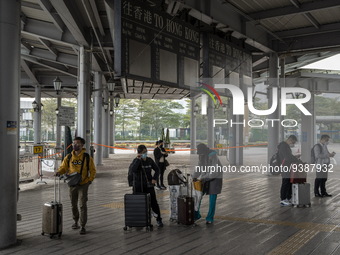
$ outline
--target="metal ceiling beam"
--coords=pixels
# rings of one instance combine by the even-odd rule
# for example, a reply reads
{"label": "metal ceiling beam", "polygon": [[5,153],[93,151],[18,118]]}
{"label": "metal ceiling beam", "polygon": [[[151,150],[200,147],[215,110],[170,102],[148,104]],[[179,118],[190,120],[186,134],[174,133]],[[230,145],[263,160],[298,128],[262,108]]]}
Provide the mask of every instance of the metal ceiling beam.
{"label": "metal ceiling beam", "polygon": [[37,85],[40,84],[34,73],[32,71],[30,67],[27,62],[23,59],[21,59],[21,66],[27,75],[33,83],[33,84]]}
{"label": "metal ceiling beam", "polygon": [[52,43],[47,40],[40,38],[39,39],[39,40],[48,50],[49,51],[57,57],[58,56],[58,52],[52,45],[51,47]]}
{"label": "metal ceiling beam", "polygon": [[60,32],[52,23],[36,20],[27,18],[26,23],[24,29],[20,32],[24,35],[26,34],[29,36],[33,36],[33,37],[45,39],[50,41],[53,42],[71,47],[74,47],[79,48],[79,46],[69,31],[65,31],[64,33]]}
{"label": "metal ceiling beam", "polygon": [[276,40],[277,45],[274,47],[275,51],[281,54],[285,53],[298,52],[302,54],[311,50],[323,51],[327,51],[331,49],[340,47],[340,33],[323,33],[325,34],[311,35],[301,37],[291,38],[291,40],[285,40],[285,43],[281,43]]}
{"label": "metal ceiling beam", "polygon": [[60,53],[56,56],[48,51],[43,49],[33,48],[30,53],[22,52],[20,53],[23,55],[34,57],[34,58],[47,61],[58,64],[64,65],[70,67],[77,68],[78,66],[78,57],[79,56],[62,53]]}
{"label": "metal ceiling beam", "polygon": [[276,32],[277,35],[282,38],[286,38],[304,36],[313,34],[330,33],[336,32],[340,31],[340,23],[332,23],[330,24],[320,25],[319,28],[311,27],[313,26],[309,27],[294,29],[278,32]]}
{"label": "metal ceiling beam", "polygon": [[51,0],[51,3],[60,16],[62,20],[73,36],[76,41],[77,41],[79,45],[82,45],[86,47],[89,47],[88,37],[85,33],[84,28],[86,27],[81,21],[80,15],[75,13],[77,13],[78,9],[74,6],[76,5],[76,1],[61,0]]}
{"label": "metal ceiling beam", "polygon": [[96,4],[94,0],[89,0],[90,4],[91,5],[93,14],[96,21],[97,27],[98,28],[101,35],[102,36],[106,35],[105,34],[104,30],[99,14]]}
{"label": "metal ceiling beam", "polygon": [[25,7],[37,10],[43,11],[43,10],[39,4],[34,3],[30,2],[22,1],[21,4],[22,7]]}
{"label": "metal ceiling beam", "polygon": [[41,8],[45,11],[46,15],[49,16],[49,17],[57,28],[62,32],[63,32],[65,25],[58,14],[54,13],[52,13],[53,9],[54,9],[49,0],[39,0],[39,4]]}
{"label": "metal ceiling beam", "polygon": [[51,63],[49,64],[47,64],[43,62],[38,61],[34,58],[30,56],[21,55],[21,58],[30,62],[47,68],[70,76],[77,78],[77,74],[74,74],[69,72],[64,69],[66,68],[57,67]]}
{"label": "metal ceiling beam", "polygon": [[248,14],[252,19],[256,20],[260,20],[278,17],[295,14],[300,14],[323,9],[340,7],[340,2],[337,0],[325,0],[321,1],[315,1],[303,3],[299,5],[299,8],[296,8],[296,6],[289,6],[276,8],[268,10],[261,11]]}

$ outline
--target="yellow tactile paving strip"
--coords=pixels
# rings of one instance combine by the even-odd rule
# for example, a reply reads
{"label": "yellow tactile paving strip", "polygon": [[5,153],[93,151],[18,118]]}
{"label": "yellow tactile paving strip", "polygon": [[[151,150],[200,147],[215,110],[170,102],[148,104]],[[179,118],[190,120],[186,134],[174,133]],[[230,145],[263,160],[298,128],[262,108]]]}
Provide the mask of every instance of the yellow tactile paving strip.
{"label": "yellow tactile paving strip", "polygon": [[301,248],[309,241],[315,236],[319,233],[319,231],[306,229],[304,229],[299,231],[295,234],[286,240],[274,249],[267,254],[268,255],[288,255],[293,254]]}

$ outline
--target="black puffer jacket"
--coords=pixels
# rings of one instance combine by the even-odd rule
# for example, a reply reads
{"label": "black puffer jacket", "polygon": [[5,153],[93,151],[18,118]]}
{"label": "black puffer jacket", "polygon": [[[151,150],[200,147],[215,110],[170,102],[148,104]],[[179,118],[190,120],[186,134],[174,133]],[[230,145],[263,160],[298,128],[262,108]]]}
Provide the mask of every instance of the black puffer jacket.
{"label": "black puffer jacket", "polygon": [[[147,187],[147,183],[152,181],[153,180],[157,180],[159,175],[159,169],[158,167],[152,158],[148,157],[147,156],[146,160],[135,158],[130,165],[129,169],[129,173],[128,176],[129,186],[133,186],[139,190],[142,186],[145,191]],[[154,170],[154,174],[152,176],[152,170]]]}

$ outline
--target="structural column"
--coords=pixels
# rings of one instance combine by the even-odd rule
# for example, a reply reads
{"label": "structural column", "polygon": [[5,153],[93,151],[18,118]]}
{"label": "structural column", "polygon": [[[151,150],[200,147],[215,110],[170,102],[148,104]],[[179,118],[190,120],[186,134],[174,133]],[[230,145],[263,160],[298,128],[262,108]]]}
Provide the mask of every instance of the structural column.
{"label": "structural column", "polygon": [[110,116],[109,120],[110,124],[110,130],[109,134],[110,146],[109,152],[110,154],[114,154],[115,152],[113,147],[115,142],[115,120],[114,103],[114,98],[111,94],[110,97]]}
{"label": "structural column", "polygon": [[[56,127],[56,146],[57,148],[61,148],[61,128],[58,114],[57,116]],[[62,100],[60,95],[58,95],[57,100],[57,109],[61,110],[60,109],[61,105],[61,100]]]}
{"label": "structural column", "polygon": [[[304,104],[304,107],[312,114],[311,116],[307,116],[302,113],[301,114],[301,136],[300,140],[301,144],[301,154],[302,152],[301,158],[303,162],[311,162],[311,149],[316,142],[315,138],[316,126],[315,118],[314,103],[314,95],[312,92],[311,97],[311,98],[308,102]],[[310,92],[312,90],[310,89],[312,84],[310,84],[309,88]],[[314,81],[308,81],[311,83]]]}
{"label": "structural column", "polygon": [[207,124],[208,128],[207,139],[208,147],[210,148],[214,148],[215,146],[215,140],[214,121],[214,113],[215,111],[212,99],[209,96],[208,98],[207,117]]}
{"label": "structural column", "polygon": [[[94,99],[94,143],[97,144],[102,144],[102,130],[101,126],[102,122],[102,104],[103,106],[102,97],[102,74],[99,72],[95,72],[94,77],[95,86]],[[96,150],[94,159],[97,166],[102,164],[102,156],[103,158],[102,148],[104,147],[96,145],[94,150]]]}
{"label": "structural column", "polygon": [[[109,144],[109,112],[108,107],[105,111],[103,108],[102,113],[103,113],[102,126],[102,136],[104,146]],[[107,89],[104,89],[103,92],[103,99],[105,104],[108,104],[109,97],[108,99],[108,93]],[[109,158],[109,148],[107,147],[103,147],[103,158]]]}
{"label": "structural column", "polygon": [[[281,94],[281,88],[285,87],[285,58],[283,57],[281,58],[280,59],[280,77],[279,81],[280,89],[279,94]],[[285,131],[284,127],[281,127],[280,130],[280,141],[286,140],[285,139]],[[285,118],[285,116],[283,115],[282,116],[281,114],[280,119],[282,122]],[[278,106],[279,108],[279,105]]]}
{"label": "structural column", "polygon": [[33,123],[34,121],[34,144],[40,144],[41,142],[41,89],[40,85],[37,85],[35,88],[35,101],[37,104],[37,108],[34,112],[33,119],[34,117]]}
{"label": "structural column", "polygon": [[191,110],[190,127],[190,142],[191,154],[196,154],[196,150],[193,149],[196,149],[196,122],[197,124],[196,115],[197,114],[195,111],[196,99],[197,98],[193,97],[191,99]]}
{"label": "structural column", "polygon": [[18,157],[19,135],[19,110],[20,100],[19,96],[20,80],[20,16],[21,11],[20,1],[6,0],[0,1],[0,50],[1,54],[0,61],[0,142],[1,146],[0,151],[0,210],[0,249],[16,243],[17,201],[18,177]]}
{"label": "structural column", "polygon": [[[280,125],[280,121],[279,106],[273,113],[268,116],[268,119],[275,120],[268,122],[268,144],[267,149],[268,147],[267,155],[268,163],[272,156],[276,151],[279,143]],[[277,53],[270,53],[269,62],[269,78],[268,101],[269,109],[275,100],[274,101],[273,94],[273,88],[278,88],[279,83],[278,74],[279,66],[278,68],[279,63],[279,59]],[[279,105],[279,100],[278,93],[274,96],[276,97],[276,101]]]}
{"label": "structural column", "polygon": [[90,68],[91,64],[90,57],[90,53],[82,45],[79,49],[79,63],[78,98],[78,114],[77,123],[78,121],[77,130],[77,135],[84,138],[87,141],[85,146],[88,153],[90,150],[91,137],[90,126],[90,103],[91,99],[90,92]]}

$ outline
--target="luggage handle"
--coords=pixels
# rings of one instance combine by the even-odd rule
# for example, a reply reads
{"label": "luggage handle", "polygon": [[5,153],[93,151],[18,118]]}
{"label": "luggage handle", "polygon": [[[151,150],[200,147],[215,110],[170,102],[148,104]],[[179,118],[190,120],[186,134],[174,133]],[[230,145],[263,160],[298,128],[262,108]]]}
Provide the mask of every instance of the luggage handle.
{"label": "luggage handle", "polygon": [[[57,164],[57,160],[55,157],[54,173],[54,202],[57,203],[61,203],[60,196],[61,198],[60,193],[60,181],[61,177],[58,177],[56,175]],[[58,178],[58,201],[55,199],[57,199],[56,195],[57,197],[57,187],[56,189],[57,178]]]}

